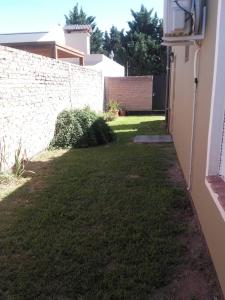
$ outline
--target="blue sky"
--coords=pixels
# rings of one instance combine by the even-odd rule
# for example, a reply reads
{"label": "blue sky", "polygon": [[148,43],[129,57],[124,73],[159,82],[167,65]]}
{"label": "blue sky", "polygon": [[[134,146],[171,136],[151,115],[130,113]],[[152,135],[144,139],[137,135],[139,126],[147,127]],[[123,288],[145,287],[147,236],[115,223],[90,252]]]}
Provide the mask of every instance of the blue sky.
{"label": "blue sky", "polygon": [[69,10],[71,10],[77,2],[82,6],[84,11],[89,15],[96,16],[96,22],[99,28],[103,31],[108,30],[113,25],[117,26],[119,30],[123,28],[127,29],[127,21],[131,20],[130,9],[138,11],[142,3],[148,9],[154,8],[162,18],[163,13],[163,0],[131,0],[127,1],[121,0],[111,0],[106,1],[100,0],[84,0],[86,1],[62,0],[0,0],[0,33],[15,32],[38,31],[46,30],[58,24],[64,25],[65,21],[64,14],[68,14]]}

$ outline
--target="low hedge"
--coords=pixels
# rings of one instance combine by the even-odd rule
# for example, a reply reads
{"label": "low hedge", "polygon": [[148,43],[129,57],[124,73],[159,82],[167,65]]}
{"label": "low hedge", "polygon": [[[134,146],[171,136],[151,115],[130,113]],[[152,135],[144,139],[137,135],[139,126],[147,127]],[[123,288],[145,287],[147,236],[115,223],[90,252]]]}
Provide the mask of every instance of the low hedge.
{"label": "low hedge", "polygon": [[101,145],[111,142],[115,139],[115,135],[111,128],[107,124],[104,119],[100,117],[94,112],[87,108],[80,110],[66,110],[59,114],[58,118],[57,118],[54,137],[49,147],[57,148],[80,147],[87,147]]}

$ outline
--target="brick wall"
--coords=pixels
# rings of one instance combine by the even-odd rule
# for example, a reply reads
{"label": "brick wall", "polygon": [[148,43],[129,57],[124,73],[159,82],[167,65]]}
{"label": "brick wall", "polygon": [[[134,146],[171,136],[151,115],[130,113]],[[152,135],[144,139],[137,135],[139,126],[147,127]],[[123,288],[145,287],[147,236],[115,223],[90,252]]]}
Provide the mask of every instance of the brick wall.
{"label": "brick wall", "polygon": [[76,108],[88,105],[93,109],[97,111],[102,111],[103,107],[103,82],[101,73],[82,67],[18,50],[0,46],[0,165],[4,161],[3,166],[0,167],[5,169],[13,165],[15,152],[21,143],[23,151],[26,152],[29,158],[46,148],[53,137],[56,118],[61,111],[67,108]]}
{"label": "brick wall", "polygon": [[111,78],[109,77],[105,79],[105,85],[106,103],[111,99],[117,101],[125,106],[128,111],[152,111],[152,94],[153,80],[153,76],[133,76],[131,77],[121,77]]}

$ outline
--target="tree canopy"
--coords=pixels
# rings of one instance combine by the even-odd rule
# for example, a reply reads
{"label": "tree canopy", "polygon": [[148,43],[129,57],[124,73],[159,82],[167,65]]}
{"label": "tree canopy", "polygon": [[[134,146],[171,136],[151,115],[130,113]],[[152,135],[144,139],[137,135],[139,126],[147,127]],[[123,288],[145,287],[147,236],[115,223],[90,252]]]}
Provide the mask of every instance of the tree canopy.
{"label": "tree canopy", "polygon": [[[161,46],[163,32],[162,21],[155,12],[153,15],[153,9],[149,10],[149,11],[142,5],[139,12],[131,10],[132,20],[128,22],[129,28],[125,35],[123,31],[120,32],[113,26],[110,31],[109,37],[111,42],[111,48],[114,52],[116,61],[126,66],[127,73],[130,75],[146,75],[159,74],[165,71],[166,60],[165,59],[166,56],[165,47]],[[107,33],[105,36],[103,48],[107,51],[110,43],[108,40]]]}
{"label": "tree canopy", "polygon": [[132,20],[128,21],[129,30],[126,32],[118,30],[116,26],[112,26],[109,32],[102,33],[100,29],[96,26],[95,17],[86,15],[81,7],[80,10],[77,3],[71,12],[70,10],[68,17],[65,14],[66,24],[88,24],[92,26],[93,32],[91,38],[91,53],[103,53],[108,56],[109,56],[112,50],[114,53],[114,60],[119,63],[125,66],[127,74],[132,75],[150,75],[159,74],[165,72],[166,60],[166,52],[165,47],[162,46],[163,25],[162,21],[152,9],[149,10],[142,5],[140,11],[136,12],[131,9]]}
{"label": "tree canopy", "polygon": [[89,25],[92,27],[91,44],[91,53],[100,53],[102,52],[103,38],[103,33],[96,25],[95,21],[96,17],[91,16],[87,16],[87,14],[83,11],[82,6],[79,10],[78,2],[74,7],[69,13],[67,17],[67,15],[65,15],[66,23],[66,25],[71,25],[75,24],[82,25]]}

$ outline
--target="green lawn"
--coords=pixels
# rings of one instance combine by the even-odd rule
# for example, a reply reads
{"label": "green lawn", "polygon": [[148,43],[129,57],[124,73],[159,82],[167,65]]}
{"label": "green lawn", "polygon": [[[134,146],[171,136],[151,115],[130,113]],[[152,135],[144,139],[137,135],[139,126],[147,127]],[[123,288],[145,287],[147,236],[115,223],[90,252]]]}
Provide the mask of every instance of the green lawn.
{"label": "green lawn", "polygon": [[186,203],[183,190],[170,182],[167,174],[176,159],[175,153],[172,145],[136,145],[131,142],[132,135],[141,134],[164,134],[164,122],[162,117],[149,116],[145,117],[123,117],[109,124],[117,131],[118,141],[110,145],[95,148],[71,150],[58,157],[54,152],[45,152],[45,159],[39,158],[29,166],[39,172],[30,180],[4,198],[0,205],[0,299],[91,299],[138,299],[142,300],[151,299],[151,294],[155,289],[163,286],[171,281],[176,267],[180,260],[183,250],[177,239],[183,228],[183,224],[177,223],[177,215],[184,211]]}

